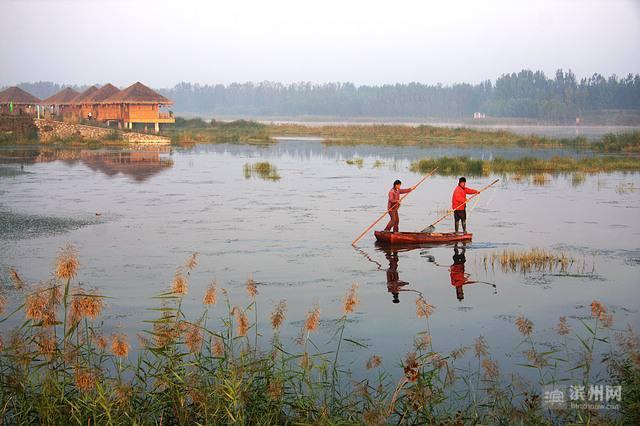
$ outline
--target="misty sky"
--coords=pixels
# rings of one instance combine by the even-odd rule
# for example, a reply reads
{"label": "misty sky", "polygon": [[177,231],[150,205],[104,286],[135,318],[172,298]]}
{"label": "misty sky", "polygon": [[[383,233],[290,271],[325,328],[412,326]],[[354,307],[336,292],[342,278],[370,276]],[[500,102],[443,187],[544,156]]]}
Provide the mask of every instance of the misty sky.
{"label": "misty sky", "polygon": [[427,83],[476,82],[525,68],[542,70],[551,76],[557,68],[570,69],[580,78],[598,72],[606,75],[640,73],[640,0],[430,1],[348,1],[321,0],[254,1],[236,0],[219,1],[83,0],[0,0],[0,86],[39,80],[78,84],[111,82],[122,87],[138,80],[154,87],[169,87],[179,82],[220,83],[255,81],[349,81],[358,84],[376,84],[417,81]]}

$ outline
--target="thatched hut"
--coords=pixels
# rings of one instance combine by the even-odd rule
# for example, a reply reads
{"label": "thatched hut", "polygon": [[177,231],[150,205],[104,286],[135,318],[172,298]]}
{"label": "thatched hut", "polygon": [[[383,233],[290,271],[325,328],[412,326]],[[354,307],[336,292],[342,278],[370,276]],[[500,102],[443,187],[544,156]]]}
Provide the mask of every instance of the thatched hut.
{"label": "thatched hut", "polygon": [[110,97],[120,92],[118,88],[111,84],[107,83],[92,94],[92,95],[81,101],[84,108],[88,108],[92,111],[93,117],[97,120],[105,122],[116,121],[120,120],[120,110],[119,105],[105,104],[104,101]]}
{"label": "thatched hut", "polygon": [[70,108],[72,115],[76,116],[79,118],[93,118],[93,113],[90,106],[87,106],[84,101],[90,97],[99,90],[96,86],[91,86],[73,99]]}
{"label": "thatched hut", "polygon": [[118,105],[120,113],[119,121],[120,119],[126,128],[133,128],[134,124],[138,123],[145,124],[154,124],[156,132],[159,132],[159,123],[174,123],[175,120],[171,113],[162,113],[159,108],[171,105],[172,101],[139,82],[134,83],[134,84],[106,99],[101,103],[107,105]]}
{"label": "thatched hut", "polygon": [[42,101],[42,105],[51,109],[50,112],[66,117],[71,116],[73,112],[73,99],[77,97],[80,94],[77,91],[69,87],[66,88],[51,96]]}
{"label": "thatched hut", "polygon": [[14,86],[6,89],[0,92],[0,112],[7,114],[11,113],[14,114],[30,114],[32,115],[36,113],[36,107],[40,104],[41,100],[22,89],[18,87]]}

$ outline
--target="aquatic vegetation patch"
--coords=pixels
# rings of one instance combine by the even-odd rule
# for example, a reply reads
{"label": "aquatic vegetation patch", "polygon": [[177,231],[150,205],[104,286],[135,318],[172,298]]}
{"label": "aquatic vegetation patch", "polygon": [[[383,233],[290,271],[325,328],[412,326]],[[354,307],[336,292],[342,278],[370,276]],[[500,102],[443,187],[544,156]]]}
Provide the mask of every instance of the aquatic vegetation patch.
{"label": "aquatic vegetation patch", "polygon": [[481,262],[485,269],[495,270],[497,265],[504,272],[520,272],[524,274],[532,272],[551,272],[558,271],[565,272],[576,260],[562,251],[550,251],[539,248],[533,248],[526,250],[505,249],[485,254],[481,257]]}
{"label": "aquatic vegetation patch", "polygon": [[598,156],[581,158],[577,159],[572,157],[558,156],[546,159],[531,157],[525,157],[518,159],[507,159],[499,157],[489,160],[472,159],[465,156],[455,157],[425,158],[411,164],[411,170],[415,172],[427,173],[438,167],[437,174],[448,176],[464,174],[472,176],[484,176],[492,174],[517,174],[521,175],[548,173],[557,174],[580,172],[587,174],[592,174],[604,172],[640,172],[640,158],[628,156]]}
{"label": "aquatic vegetation patch", "polygon": [[623,194],[632,193],[636,190],[635,186],[633,182],[629,182],[631,183],[619,183],[616,188],[616,192],[619,194]]}
{"label": "aquatic vegetation patch", "polygon": [[85,218],[81,219],[22,214],[9,211],[0,211],[0,239],[11,240],[16,240],[64,233],[90,225],[102,222],[102,219],[92,218]]}
{"label": "aquatic vegetation patch", "polygon": [[281,179],[281,176],[278,174],[277,167],[268,162],[258,162],[253,164],[245,163],[243,167],[243,172],[246,179],[250,179],[252,177],[258,177],[262,179],[267,180],[276,181]]}
{"label": "aquatic vegetation patch", "polygon": [[364,163],[364,160],[361,158],[354,158],[346,160],[346,163],[349,165],[355,165],[359,168],[362,168]]}
{"label": "aquatic vegetation patch", "polygon": [[383,145],[406,146],[435,146],[452,145],[460,147],[469,146],[506,146],[539,149],[562,148],[611,153],[618,152],[640,152],[640,131],[616,134],[608,134],[598,141],[593,142],[582,136],[571,138],[556,138],[534,135],[521,135],[503,130],[476,129],[467,127],[454,128],[425,125],[413,126],[392,124],[364,125],[340,125],[310,126],[290,124],[267,125],[267,132],[274,136],[313,136],[325,138],[323,143],[330,145]]}
{"label": "aquatic vegetation patch", "polygon": [[[636,424],[640,377],[640,338],[631,328],[616,330],[612,340],[614,317],[607,306],[594,299],[579,319],[562,315],[556,324],[554,341],[538,336],[536,324],[520,313],[504,318],[512,323],[520,341],[512,351],[516,367],[536,373],[531,380],[505,370],[491,353],[489,338],[482,336],[449,352],[439,351],[429,331],[429,319],[439,312],[422,294],[415,297],[416,334],[407,353],[401,360],[384,360],[355,338],[344,335],[360,302],[357,283],[346,289],[339,320],[333,322],[333,340],[319,344],[319,326],[323,313],[320,305],[310,305],[300,324],[300,333],[293,348],[284,347],[281,329],[288,316],[286,300],[277,301],[267,324],[257,324],[260,295],[252,278],[247,281],[244,305],[232,300],[223,285],[214,281],[201,296],[203,313],[189,319],[182,307],[192,281],[198,278],[196,252],[179,267],[168,289],[154,298],[159,306],[151,311],[154,318],[144,323],[145,331],[138,336],[140,348],[133,353],[131,336],[122,331],[106,333],[102,317],[106,298],[74,282],[83,263],[78,252],[71,245],[58,252],[52,281],[38,285],[23,284],[18,308],[6,309],[4,294],[0,298],[1,323],[16,315],[23,326],[0,339],[0,403],[3,423],[20,424],[44,423],[113,424],[507,424],[609,424]],[[611,376],[606,385],[624,385],[623,392],[610,401],[620,406],[619,410],[594,410],[584,404],[566,404],[556,410],[541,398],[546,385],[572,387],[604,384],[597,368],[603,362]],[[345,348],[362,353],[361,368],[367,375],[357,377],[340,360]],[[265,345],[258,347],[258,335],[264,336]]]}

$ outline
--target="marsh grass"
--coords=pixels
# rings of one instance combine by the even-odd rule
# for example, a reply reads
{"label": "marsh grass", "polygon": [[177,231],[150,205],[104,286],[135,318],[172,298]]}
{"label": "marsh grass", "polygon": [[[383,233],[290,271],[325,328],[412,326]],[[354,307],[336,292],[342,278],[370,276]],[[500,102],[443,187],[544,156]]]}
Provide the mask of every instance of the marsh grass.
{"label": "marsh grass", "polygon": [[539,248],[534,248],[525,250],[504,249],[500,251],[495,251],[485,254],[481,258],[481,262],[486,270],[495,270],[497,265],[504,272],[519,272],[523,273],[538,272],[565,272],[576,262],[575,259],[563,252],[550,251]]}
{"label": "marsh grass", "polygon": [[[138,337],[141,347],[133,354],[129,337],[121,331],[105,335],[102,314],[105,298],[74,282],[81,264],[73,246],[60,251],[55,270],[55,280],[42,285],[24,284],[23,302],[0,320],[4,324],[13,316],[24,317],[6,339],[0,342],[0,413],[3,424],[159,424],[464,424],[633,423],[637,416],[640,362],[640,339],[631,329],[613,330],[613,316],[599,300],[591,302],[591,313],[578,320],[561,317],[556,328],[558,341],[539,340],[534,323],[519,315],[514,326],[522,337],[513,354],[522,369],[536,372],[535,379],[526,379],[503,371],[491,353],[487,339],[481,336],[470,345],[445,354],[437,351],[429,333],[429,318],[438,312],[422,295],[416,298],[416,321],[425,321],[417,333],[413,349],[387,373],[380,357],[368,353],[367,346],[344,334],[359,304],[357,284],[348,289],[342,303],[342,317],[335,321],[334,337],[327,343],[317,336],[321,312],[318,305],[311,308],[301,328],[300,346],[286,349],[279,332],[286,319],[286,302],[280,301],[271,314],[271,332],[268,326],[261,327],[263,337],[272,337],[259,348],[251,337],[258,324],[249,320],[257,312],[260,295],[252,279],[246,284],[248,297],[245,307],[231,302],[227,291],[214,282],[205,289],[201,314],[189,318],[183,308],[184,298],[197,274],[196,253],[181,266],[168,289],[154,297],[157,306]],[[568,406],[561,410],[551,410],[541,404],[541,386],[565,383],[586,386],[600,382],[594,366],[603,360],[623,388],[620,412],[596,411]],[[364,376],[350,372],[341,362],[342,347],[362,352]]]}
{"label": "marsh grass", "polygon": [[243,172],[246,179],[249,179],[256,176],[264,180],[278,181],[282,178],[278,173],[276,166],[271,164],[268,162],[260,162],[252,164],[246,162],[243,167]]}
{"label": "marsh grass", "polygon": [[239,120],[230,122],[221,122],[213,120],[211,122],[207,122],[199,118],[189,119],[178,117],[177,116],[175,126],[167,128],[163,130],[164,135],[170,137],[174,145],[190,145],[198,143],[238,143],[261,144],[269,144],[274,142],[268,130],[266,125],[256,122],[243,120]]}
{"label": "marsh grass", "polygon": [[534,185],[539,186],[544,186],[550,183],[551,179],[549,175],[542,173],[538,174],[536,174],[531,177],[531,180]]}
{"label": "marsh grass", "polygon": [[418,126],[396,125],[343,125],[309,126],[294,124],[268,125],[267,130],[273,136],[316,136],[324,138],[324,143],[331,145],[355,145],[364,144],[368,145],[421,146],[457,146],[461,147],[476,146],[505,146],[547,149],[552,148],[561,148],[602,152],[640,152],[640,131],[618,134],[607,134],[600,141],[592,142],[583,137],[567,138],[555,138],[533,135],[520,135],[502,130],[484,130],[465,127],[454,128],[423,125]]}
{"label": "marsh grass", "polygon": [[635,186],[633,182],[629,182],[631,183],[619,183],[616,188],[616,192],[619,194],[623,194],[632,193],[636,190]]}
{"label": "marsh grass", "polygon": [[585,182],[586,178],[585,174],[581,172],[575,172],[571,174],[571,183],[573,187],[577,187],[581,185]]}
{"label": "marsh grass", "polygon": [[354,158],[346,160],[346,163],[349,165],[355,165],[359,168],[362,168],[364,163],[364,160],[361,158]]}
{"label": "marsh grass", "polygon": [[511,160],[498,157],[491,160],[472,159],[462,156],[456,157],[426,158],[410,164],[413,172],[427,173],[438,167],[437,173],[447,176],[453,176],[457,175],[484,176],[492,174],[513,174],[520,175],[561,174],[580,172],[584,174],[593,174],[603,172],[640,172],[640,159],[627,156],[610,156],[586,157],[578,159],[571,157],[555,157],[548,159],[544,159],[532,157],[526,157]]}

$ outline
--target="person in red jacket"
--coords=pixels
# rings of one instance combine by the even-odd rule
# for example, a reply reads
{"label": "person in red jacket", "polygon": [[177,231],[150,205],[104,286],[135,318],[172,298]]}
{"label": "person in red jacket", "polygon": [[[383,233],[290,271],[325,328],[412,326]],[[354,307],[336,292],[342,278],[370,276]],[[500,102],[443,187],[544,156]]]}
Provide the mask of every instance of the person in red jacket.
{"label": "person in red jacket", "polygon": [[389,212],[390,218],[389,222],[383,231],[390,231],[393,227],[393,232],[399,232],[399,219],[398,210],[400,206],[400,195],[411,192],[415,188],[413,187],[406,189],[400,189],[401,185],[401,180],[396,180],[388,194],[388,203],[387,208]]}
{"label": "person in red jacket", "polygon": [[456,234],[459,230],[459,222],[462,221],[463,232],[467,234],[466,223],[466,194],[475,194],[480,191],[466,187],[466,178],[460,176],[458,186],[454,189],[452,199],[452,208],[454,211],[454,224]]}

